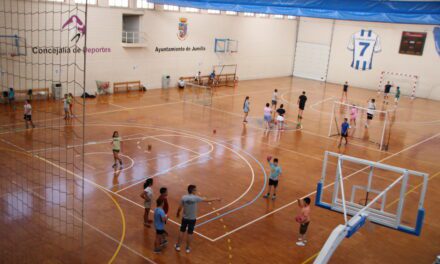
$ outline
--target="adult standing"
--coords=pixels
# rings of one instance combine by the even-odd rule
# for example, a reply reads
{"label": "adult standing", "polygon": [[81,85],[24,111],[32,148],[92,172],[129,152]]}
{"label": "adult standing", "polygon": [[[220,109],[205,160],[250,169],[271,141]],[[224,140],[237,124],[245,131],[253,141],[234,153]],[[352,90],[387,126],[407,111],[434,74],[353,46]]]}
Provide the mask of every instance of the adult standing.
{"label": "adult standing", "polygon": [[191,245],[192,237],[194,230],[196,222],[197,214],[197,204],[201,202],[205,202],[220,201],[220,198],[207,198],[201,197],[197,195],[197,187],[194,185],[189,185],[187,190],[188,194],[183,196],[179,207],[177,211],[177,218],[179,218],[182,210],[183,210],[183,216],[181,224],[177,243],[175,245],[175,250],[179,252],[181,250],[180,246],[182,242],[185,232],[187,232],[186,249],[186,253],[190,253],[191,249]]}
{"label": "adult standing", "polygon": [[346,81],[343,86],[343,90],[341,100],[342,103],[344,100],[344,96],[346,101],[348,100],[348,90],[349,86],[347,81]]}
{"label": "adult standing", "polygon": [[303,112],[305,108],[305,106],[307,99],[306,92],[304,91],[303,90],[302,95],[299,96],[297,103],[299,108],[298,113],[298,121],[297,128],[300,128],[303,116]]}

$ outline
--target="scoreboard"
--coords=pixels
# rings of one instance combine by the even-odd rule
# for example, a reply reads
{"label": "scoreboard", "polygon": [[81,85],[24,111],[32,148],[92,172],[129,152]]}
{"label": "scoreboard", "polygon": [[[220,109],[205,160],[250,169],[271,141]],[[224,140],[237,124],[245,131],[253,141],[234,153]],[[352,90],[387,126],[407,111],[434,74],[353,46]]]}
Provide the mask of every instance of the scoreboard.
{"label": "scoreboard", "polygon": [[427,34],[426,32],[409,32],[405,31],[402,33],[402,37],[399,52],[400,53],[402,54],[417,55],[421,56],[423,53],[424,46]]}

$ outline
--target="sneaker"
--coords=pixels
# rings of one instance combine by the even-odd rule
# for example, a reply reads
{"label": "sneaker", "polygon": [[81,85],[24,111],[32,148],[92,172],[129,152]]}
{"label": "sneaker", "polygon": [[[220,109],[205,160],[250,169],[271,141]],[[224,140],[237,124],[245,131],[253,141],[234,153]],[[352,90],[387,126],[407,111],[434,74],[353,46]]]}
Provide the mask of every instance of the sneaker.
{"label": "sneaker", "polygon": [[273,195],[272,198],[272,200],[275,200],[276,199],[276,195]]}
{"label": "sneaker", "polygon": [[263,198],[267,198],[271,195],[269,193],[265,195],[264,194]]}
{"label": "sneaker", "polygon": [[168,241],[167,240],[163,240],[161,244],[162,247],[166,246],[168,243]]}
{"label": "sneaker", "polygon": [[301,247],[305,246],[305,243],[303,241],[300,241],[296,242],[297,247],[298,246],[302,246]]}
{"label": "sneaker", "polygon": [[186,253],[188,253],[188,255],[191,251],[189,247],[186,247]]}
{"label": "sneaker", "polygon": [[117,164],[114,164],[112,167],[114,170],[117,166]]}
{"label": "sneaker", "polygon": [[154,249],[153,253],[158,254],[162,253],[161,252],[161,249]]}
{"label": "sneaker", "polygon": [[175,245],[175,250],[178,252],[180,252],[181,248],[180,249],[180,245],[176,244]]}

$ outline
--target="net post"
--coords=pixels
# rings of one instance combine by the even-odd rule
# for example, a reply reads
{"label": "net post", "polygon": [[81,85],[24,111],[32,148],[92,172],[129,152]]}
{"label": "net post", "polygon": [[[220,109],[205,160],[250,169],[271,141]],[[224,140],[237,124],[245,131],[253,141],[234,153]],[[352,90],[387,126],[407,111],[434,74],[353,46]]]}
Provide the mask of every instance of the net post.
{"label": "net post", "polygon": [[329,130],[328,137],[329,137],[333,136],[331,135],[331,131],[333,126],[333,122],[335,109],[335,102],[333,102],[332,112],[331,117]]}
{"label": "net post", "polygon": [[402,186],[400,191],[398,207],[397,212],[396,224],[399,225],[400,225],[402,212],[405,199],[405,194],[407,189],[408,177],[408,171],[406,170],[403,174]]}
{"label": "net post", "polygon": [[337,172],[339,183],[341,186],[341,192],[343,208],[344,218],[346,224],[347,222],[347,216],[346,207],[345,194],[343,182],[342,171],[342,161],[339,156],[338,161],[338,174]]}
{"label": "net post", "polygon": [[380,145],[380,150],[383,150],[383,146],[385,135],[385,131],[388,121],[388,111],[386,111],[385,114],[385,122],[383,126],[381,138]]}

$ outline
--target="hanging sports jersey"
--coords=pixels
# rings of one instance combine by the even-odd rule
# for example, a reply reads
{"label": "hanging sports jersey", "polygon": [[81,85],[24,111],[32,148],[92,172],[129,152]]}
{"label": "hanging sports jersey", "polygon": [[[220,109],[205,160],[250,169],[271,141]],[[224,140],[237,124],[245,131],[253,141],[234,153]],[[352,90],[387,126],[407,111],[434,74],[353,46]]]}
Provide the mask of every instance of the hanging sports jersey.
{"label": "hanging sports jersey", "polygon": [[440,27],[435,27],[433,31],[434,37],[435,46],[439,56],[440,56]]}
{"label": "hanging sports jersey", "polygon": [[353,59],[351,65],[351,67],[357,70],[371,70],[372,68],[373,54],[381,51],[380,39],[378,35],[370,30],[363,30],[362,30],[352,35],[350,41],[348,45],[349,50],[353,51]]}

